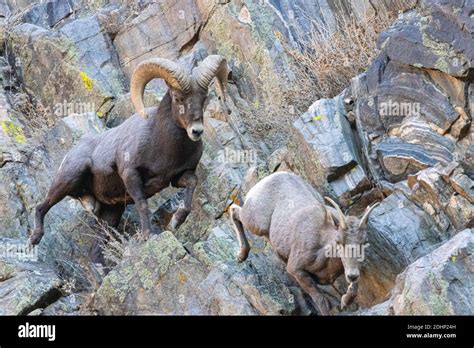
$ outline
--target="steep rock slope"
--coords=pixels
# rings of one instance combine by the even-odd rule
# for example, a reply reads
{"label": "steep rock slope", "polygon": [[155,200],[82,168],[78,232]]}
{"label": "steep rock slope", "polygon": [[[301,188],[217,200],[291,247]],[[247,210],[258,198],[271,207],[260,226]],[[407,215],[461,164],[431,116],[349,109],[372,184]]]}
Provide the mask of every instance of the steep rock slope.
{"label": "steep rock slope", "polygon": [[[280,147],[283,136],[259,121],[263,114],[286,117],[296,110],[284,109],[289,90],[297,83],[279,37],[297,46],[299,37],[315,19],[336,31],[336,16],[390,9],[390,1],[317,2],[307,1],[162,1],[116,1],[90,2],[78,0],[36,2],[0,0],[1,37],[5,40],[1,70],[4,89],[0,95],[0,237],[0,246],[9,249],[16,243],[23,243],[32,227],[32,210],[44,195],[64,155],[83,134],[104,131],[107,126],[117,125],[132,113],[127,83],[135,65],[148,57],[161,56],[178,60],[189,69],[209,53],[225,54],[231,69],[229,115],[212,90],[206,110],[205,151],[198,170],[199,181],[192,214],[178,231],[166,232],[143,244],[132,239],[124,244],[118,264],[99,287],[87,256],[96,223],[75,201],[65,200],[51,211],[46,221],[46,235],[38,250],[39,260],[14,265],[0,253],[8,279],[0,279],[0,302],[5,313],[20,314],[45,307],[44,314],[77,313],[77,300],[84,291],[97,290],[82,308],[83,313],[116,314],[308,314],[316,312],[304,293],[288,276],[266,241],[251,237],[252,251],[247,263],[236,264],[237,241],[227,219],[227,207],[242,200],[251,186],[274,170],[292,170],[301,174],[324,193],[334,196],[351,214],[358,214],[375,199],[383,200],[369,220],[371,246],[362,275],[360,296],[350,310],[372,306],[388,299],[393,288],[406,289],[411,266],[430,253],[464,229],[472,227],[472,114],[474,110],[472,82],[472,7],[468,2],[454,1],[456,16],[450,16],[450,5],[442,1],[421,0],[416,10],[404,14],[380,37],[381,54],[365,73],[355,78],[345,92],[334,99],[320,100],[295,122],[288,146]],[[180,198],[180,193],[168,189],[151,200],[155,222],[165,227]],[[24,275],[33,268],[48,275],[40,293],[28,297],[21,291],[10,293],[11,283],[24,284]],[[342,278],[332,287],[322,287],[337,314],[340,296],[347,286]],[[147,103],[157,103],[167,87],[161,81],[152,82],[147,95]],[[120,231],[133,232],[136,218],[133,207],[126,212]],[[398,297],[397,308],[406,308],[404,302],[417,300],[405,294]],[[429,313],[419,297],[415,313]],[[404,104],[414,114],[407,115],[393,109]],[[460,271],[460,279],[473,270],[469,267]],[[456,291],[464,294],[466,284],[460,284]],[[396,277],[406,270],[406,281]],[[268,137],[252,130],[261,128]],[[19,309],[10,303],[25,303]],[[51,305],[61,293],[65,296]],[[419,287],[428,294],[430,287]],[[399,52],[417,52],[406,56]]]}
{"label": "steep rock slope", "polygon": [[[395,284],[396,276],[417,259],[430,253],[438,244],[451,238],[460,231],[474,226],[474,193],[472,151],[473,147],[472,108],[474,98],[472,94],[473,70],[474,29],[472,22],[473,3],[459,1],[447,2],[424,0],[418,4],[417,9],[403,14],[379,39],[381,53],[366,72],[354,78],[351,85],[341,95],[329,100],[319,100],[294,123],[294,137],[290,142],[286,165],[302,174],[323,192],[337,198],[350,214],[357,214],[372,201],[382,200],[381,205],[375,209],[369,220],[369,238],[371,246],[361,281],[361,291],[358,300],[361,305],[369,306],[386,298]],[[473,233],[471,228],[464,233]]]}

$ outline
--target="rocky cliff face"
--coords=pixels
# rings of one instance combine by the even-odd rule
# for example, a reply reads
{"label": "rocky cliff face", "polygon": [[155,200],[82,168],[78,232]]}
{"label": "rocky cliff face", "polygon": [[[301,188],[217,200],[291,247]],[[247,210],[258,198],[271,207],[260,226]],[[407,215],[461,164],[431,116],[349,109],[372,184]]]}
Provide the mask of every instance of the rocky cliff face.
{"label": "rocky cliff face", "polygon": [[[471,122],[472,102],[472,33],[472,5],[465,3],[429,1],[419,2],[416,10],[404,13],[379,39],[380,55],[364,74],[354,78],[351,85],[339,96],[330,100],[319,100],[295,123],[294,138],[289,157],[296,169],[323,191],[338,199],[350,211],[356,213],[369,202],[382,199],[381,205],[374,211],[369,222],[372,244],[362,282],[359,303],[369,305],[384,298],[394,284],[396,275],[418,258],[429,253],[435,245],[450,238],[461,230],[472,227],[474,222],[472,168],[471,154],[473,143]],[[453,8],[457,16],[452,18]]]}
{"label": "rocky cliff face", "polygon": [[[420,0],[415,9],[402,14],[379,38],[380,54],[364,73],[354,78],[350,86],[335,98],[316,101],[301,117],[289,97],[298,87],[282,40],[297,47],[314,20],[337,31],[337,17],[390,10],[391,1],[225,1],[204,0],[190,1],[0,1],[0,6],[2,48],[0,106],[0,314],[92,314],[260,314],[287,315],[316,313],[309,300],[287,273],[267,242],[250,236],[252,250],[247,263],[236,263],[237,242],[228,221],[227,208],[233,202],[243,201],[246,192],[260,179],[277,170],[290,170],[300,174],[326,195],[334,197],[349,214],[358,215],[373,201],[382,201],[369,217],[369,249],[362,271],[360,294],[348,312],[358,314],[472,314],[472,263],[474,146],[471,122],[474,111],[473,80],[474,49],[473,4],[465,1]],[[135,66],[145,59],[158,56],[177,60],[190,68],[211,52],[226,56],[231,70],[228,106],[232,113],[228,115],[212,90],[206,108],[205,150],[198,169],[199,183],[190,217],[177,231],[165,232],[142,244],[132,237],[120,244],[115,268],[99,283],[87,256],[97,223],[75,201],[66,199],[52,209],[46,220],[46,235],[31,259],[17,261],[31,227],[33,207],[43,198],[64,155],[85,133],[98,133],[123,122],[133,111],[129,102],[128,81]],[[165,227],[181,195],[170,188],[150,200],[155,222]],[[346,283],[340,278],[334,286],[322,287],[336,314]],[[160,80],[152,83],[145,97],[148,106],[159,101],[167,87]],[[133,233],[136,217],[133,207],[127,210],[119,230]],[[282,119],[290,121],[281,129]]]}

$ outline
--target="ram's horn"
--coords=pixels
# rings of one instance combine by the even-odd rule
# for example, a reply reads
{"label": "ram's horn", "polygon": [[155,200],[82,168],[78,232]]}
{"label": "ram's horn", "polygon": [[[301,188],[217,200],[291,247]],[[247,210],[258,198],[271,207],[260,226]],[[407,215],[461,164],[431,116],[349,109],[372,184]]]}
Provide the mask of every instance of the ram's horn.
{"label": "ram's horn", "polygon": [[130,88],[131,94],[131,99],[135,109],[139,114],[146,118],[145,108],[143,98],[143,93],[148,82],[155,78],[160,78],[165,80],[170,87],[186,94],[190,92],[191,88],[191,80],[189,74],[180,66],[176,63],[167,59],[161,58],[154,58],[142,62],[137,66],[132,75]]}
{"label": "ram's horn", "polygon": [[226,102],[227,85],[228,73],[227,62],[225,58],[219,55],[210,55],[201,62],[198,67],[193,70],[193,77],[197,84],[203,89],[207,90],[210,84],[215,76],[217,79],[217,87],[219,96],[222,101]]}

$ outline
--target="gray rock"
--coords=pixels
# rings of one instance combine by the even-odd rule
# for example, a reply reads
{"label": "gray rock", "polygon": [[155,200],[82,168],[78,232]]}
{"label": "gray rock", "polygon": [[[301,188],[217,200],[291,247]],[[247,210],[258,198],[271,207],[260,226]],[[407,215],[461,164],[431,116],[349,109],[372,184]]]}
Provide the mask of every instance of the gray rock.
{"label": "gray rock", "polygon": [[238,285],[231,281],[229,281],[229,272],[218,267],[212,269],[204,281],[199,285],[199,290],[202,295],[202,301],[208,309],[208,313],[214,315],[258,315],[259,313],[251,304],[243,294],[241,289]]}
{"label": "gray rock", "polygon": [[364,308],[350,314],[356,315],[365,316],[375,315],[378,316],[382,316],[393,315],[393,314],[390,307],[390,303],[387,299],[387,301],[380,303],[369,308]]}
{"label": "gray rock", "polygon": [[131,73],[138,63],[145,59],[157,56],[172,59],[177,58],[181,49],[192,40],[198,32],[201,25],[200,14],[194,1],[188,0],[177,2],[167,2],[166,4],[152,3],[148,6],[134,19],[123,27],[117,35],[114,42],[120,60],[120,64],[124,67],[127,74]]}
{"label": "gray rock", "polygon": [[85,302],[87,295],[79,293],[77,294],[72,294],[61,298],[57,301],[51,304],[45,308],[41,313],[41,315],[46,316],[79,315],[81,314],[80,309],[81,305]]}
{"label": "gray rock", "polygon": [[54,26],[59,22],[68,16],[73,13],[73,9],[71,5],[68,0],[51,0],[46,3],[46,11],[48,15],[48,23],[50,27]]}
{"label": "gray rock", "polygon": [[385,177],[394,182],[407,178],[408,175],[416,173],[421,170],[435,165],[440,161],[445,165],[452,161],[452,153],[446,149],[427,146],[419,144],[410,144],[398,138],[389,138],[378,143],[376,151],[385,174]]}
{"label": "gray rock", "polygon": [[[380,38],[380,45],[389,55],[390,59],[414,66],[437,69],[454,76],[465,77],[472,71],[474,58],[474,48],[470,44],[474,30],[470,16],[474,8],[472,3],[460,1],[451,2],[440,2],[433,0],[425,0],[420,2],[418,13],[413,12],[401,17],[397,23]],[[457,15],[455,20],[452,15],[454,11]]]}
{"label": "gray rock", "polygon": [[230,284],[238,289],[256,311],[260,314],[272,315],[293,314],[298,311],[296,300],[291,288],[294,284],[286,273],[284,264],[276,258],[270,247],[262,240],[250,236],[251,252],[248,260],[240,265],[236,261],[236,256],[238,245],[233,232],[228,224],[223,224],[214,228],[206,241],[195,243],[193,251],[194,256],[208,266],[213,272],[216,268],[225,274],[226,284]]}
{"label": "gray rock", "polygon": [[91,79],[95,80],[104,92],[112,96],[125,92],[125,84],[124,77],[121,71],[117,69],[118,63],[118,56],[109,38],[103,34],[97,18],[94,16],[79,19],[67,24],[61,28],[60,32],[73,42],[76,53],[76,58],[78,63],[82,70],[88,74]]}
{"label": "gray rock", "polygon": [[[290,289],[281,282],[288,276],[273,269],[262,256],[258,262],[239,266],[234,259],[235,241],[228,233],[216,227],[207,241],[196,244],[194,250],[194,256],[189,255],[171,232],[165,232],[153,238],[143,245],[134,245],[126,250],[124,259],[105,278],[94,299],[94,308],[101,314],[230,314],[239,315],[272,314],[277,315],[294,313],[296,309],[296,301]],[[257,245],[254,245],[254,252],[258,253]]]}
{"label": "gray rock", "polygon": [[[135,111],[131,102],[130,95],[129,93],[122,95],[115,100],[114,106],[112,110],[107,114],[107,119],[106,124],[108,128],[112,128],[118,126],[128,118],[135,113]],[[144,95],[144,102],[147,107],[157,106],[161,100],[160,96],[153,93],[147,91]]]}
{"label": "gray rock", "polygon": [[60,290],[61,281],[53,269],[38,260],[38,256],[37,251],[28,251],[26,243],[11,239],[1,238],[0,241],[0,315],[25,315],[39,308],[43,308],[58,299],[61,295]]}
{"label": "gray rock", "polygon": [[29,23],[40,26],[47,29],[54,26],[59,22],[68,16],[72,13],[72,8],[68,0],[51,0],[39,3],[34,5],[27,10],[23,15],[23,20],[25,23]]}
{"label": "gray rock", "polygon": [[330,181],[346,173],[356,165],[357,161],[355,154],[352,148],[352,144],[345,139],[345,135],[350,133],[349,126],[344,117],[345,113],[343,105],[342,97],[339,96],[333,99],[323,99],[319,100],[310,107],[308,111],[297,120],[294,125],[304,138],[313,148],[318,153],[321,164],[327,172],[327,180]]}
{"label": "gray rock", "polygon": [[0,1],[0,17],[8,17],[10,14],[10,9],[6,1],[2,0],[4,1]]}
{"label": "gray rock", "polygon": [[288,154],[288,148],[285,146],[280,148],[275,151],[269,156],[267,160],[267,164],[268,170],[272,173],[280,169],[281,166],[285,167],[284,163]]}
{"label": "gray rock", "polygon": [[449,238],[443,235],[433,227],[434,223],[430,216],[406,198],[403,194],[397,192],[384,199],[380,205],[374,209],[369,218],[368,227],[368,240],[369,246],[366,250],[365,258],[361,271],[361,277],[357,301],[362,307],[367,307],[382,301],[387,296],[394,285],[396,276],[400,273],[410,264],[418,258],[425,255],[435,248],[438,243]]}
{"label": "gray rock", "polygon": [[[439,19],[420,17],[424,10],[419,13],[413,12],[401,16],[398,22],[382,36],[381,54],[369,68],[367,72],[353,79],[350,92],[356,101],[354,108],[359,140],[370,172],[377,182],[384,180],[395,182],[406,179],[408,175],[413,174],[420,170],[438,163],[446,165],[456,157],[463,158],[463,147],[456,148],[456,139],[465,138],[470,125],[467,95],[465,82],[450,75],[458,76],[449,69],[425,70],[424,67],[433,67],[419,51],[431,52],[432,47],[429,42],[424,42],[415,35],[420,26],[418,21],[427,21],[431,23],[427,26],[422,26],[425,30]],[[450,50],[455,50],[451,46],[446,48],[441,42],[435,53],[451,55]],[[396,59],[390,55],[408,52],[405,56]],[[421,60],[427,65],[412,63],[411,58]],[[451,30],[462,30],[454,25]],[[466,33],[459,33],[460,40]],[[435,11],[441,17],[447,14],[441,14]],[[445,5],[435,5],[444,8]]]}
{"label": "gray rock", "polygon": [[472,291],[474,284],[474,232],[471,228],[461,232],[432,252],[414,262],[401,274],[397,278],[396,285],[390,300],[391,308],[396,315],[470,315],[474,310],[474,295]]}
{"label": "gray rock", "polygon": [[[94,299],[94,306],[101,314],[173,314],[184,313],[186,309],[180,305],[178,293],[174,293],[174,296],[166,298],[157,297],[154,293],[163,291],[161,280],[166,279],[165,284],[170,281],[165,277],[171,269],[178,270],[184,264],[197,262],[189,257],[185,249],[175,238],[171,232],[164,232],[158,236],[153,237],[143,245],[134,245],[125,251],[125,256],[121,263],[114,268],[105,278]],[[186,275],[179,277],[171,272],[167,277],[174,277],[176,286],[180,283],[180,279],[184,279],[183,284],[188,282]],[[203,275],[197,268],[193,266],[193,276]],[[163,300],[163,304],[159,303]]]}
{"label": "gray rock", "polygon": [[[15,27],[8,38],[12,57],[17,63],[16,68],[24,86],[40,100],[52,118],[56,120],[74,113],[83,113],[82,109],[86,107],[87,111],[100,112],[101,107],[114,96],[124,92],[124,84],[122,78],[122,74],[116,65],[113,51],[110,46],[110,42],[103,34],[95,18],[85,18],[66,24],[60,33],[44,29],[28,23],[21,24]],[[51,70],[51,61],[57,62]],[[64,111],[64,104],[71,106]]]}
{"label": "gray rock", "polygon": [[100,314],[170,314],[174,315],[185,314],[201,315],[206,314],[240,314],[244,315],[257,314],[255,310],[249,303],[238,286],[228,282],[229,274],[216,267],[210,274],[206,267],[194,257],[188,255],[186,251],[170,232],[164,232],[141,246],[135,246],[119,265],[105,278],[94,299],[94,307]]}
{"label": "gray rock", "polygon": [[27,7],[31,5],[33,1],[31,0],[4,0],[3,2],[14,12],[17,10],[22,10]]}
{"label": "gray rock", "polygon": [[23,14],[23,21],[26,23],[30,23],[45,28],[49,28],[48,18],[46,10],[46,6],[43,4],[37,4],[33,6]]}
{"label": "gray rock", "polygon": [[339,197],[349,198],[369,188],[370,184],[363,168],[357,152],[349,123],[346,118],[346,113],[343,102],[343,96],[340,95],[333,99],[323,99],[314,103],[305,114],[295,121],[294,125],[296,137],[294,141],[297,145],[289,145],[294,149],[293,154],[302,164],[303,173],[313,184],[324,191],[328,191]]}
{"label": "gray rock", "polygon": [[472,205],[474,201],[473,190],[473,182],[469,177],[465,175],[462,168],[455,161],[447,166],[438,165],[424,170],[408,177],[408,185],[410,189],[407,193],[408,197],[424,209],[427,213],[431,215],[439,227],[444,230],[448,230],[451,224],[457,230],[461,230],[473,226],[474,220]]}

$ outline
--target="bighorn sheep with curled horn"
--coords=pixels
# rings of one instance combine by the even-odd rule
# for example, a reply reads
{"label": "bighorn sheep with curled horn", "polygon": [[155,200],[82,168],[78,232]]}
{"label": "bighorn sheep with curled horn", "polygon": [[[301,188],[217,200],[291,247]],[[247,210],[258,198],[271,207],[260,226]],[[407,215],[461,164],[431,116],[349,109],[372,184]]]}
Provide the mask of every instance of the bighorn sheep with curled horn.
{"label": "bighorn sheep with curled horn", "polygon": [[[39,243],[44,233],[44,217],[51,208],[67,196],[78,199],[86,209],[91,210],[101,220],[112,226],[117,226],[127,204],[135,204],[139,214],[142,233],[146,239],[151,232],[150,216],[147,199],[171,184],[176,187],[185,188],[184,202],[173,215],[171,225],[174,230],[183,223],[190,212],[193,193],[197,183],[195,171],[202,154],[203,108],[211,81],[216,77],[219,95],[225,104],[226,85],[228,73],[226,60],[220,55],[212,55],[204,59],[198,67],[194,68],[191,75],[175,62],[161,58],[149,59],[139,64],[132,74],[131,83],[131,100],[137,112],[122,124],[101,134],[85,137],[66,155],[50,188],[46,200],[36,207],[34,230],[30,237],[30,243],[34,245]],[[158,107],[145,108],[143,98],[145,86],[154,78],[163,78],[169,88]],[[102,251],[98,242],[92,248],[92,261],[104,264]]]}
{"label": "bighorn sheep with curled horn", "polygon": [[[361,248],[366,241],[366,227],[368,216],[377,203],[368,208],[361,219],[344,215],[339,206],[331,198],[325,197],[336,209],[325,206],[320,194],[300,177],[286,172],[279,172],[266,177],[254,186],[248,193],[243,206],[231,205],[230,210],[230,217],[240,245],[239,263],[247,259],[250,248],[244,232],[244,227],[257,236],[266,237],[279,257],[285,262],[287,271],[310,296],[321,314],[326,315],[330,313],[330,305],[316,285],[332,284],[342,272],[350,284],[348,289],[341,299],[341,307],[344,308],[352,303],[357,294],[357,288],[360,272],[360,256],[349,253],[340,252],[341,247]],[[327,254],[334,249],[339,252]]]}

